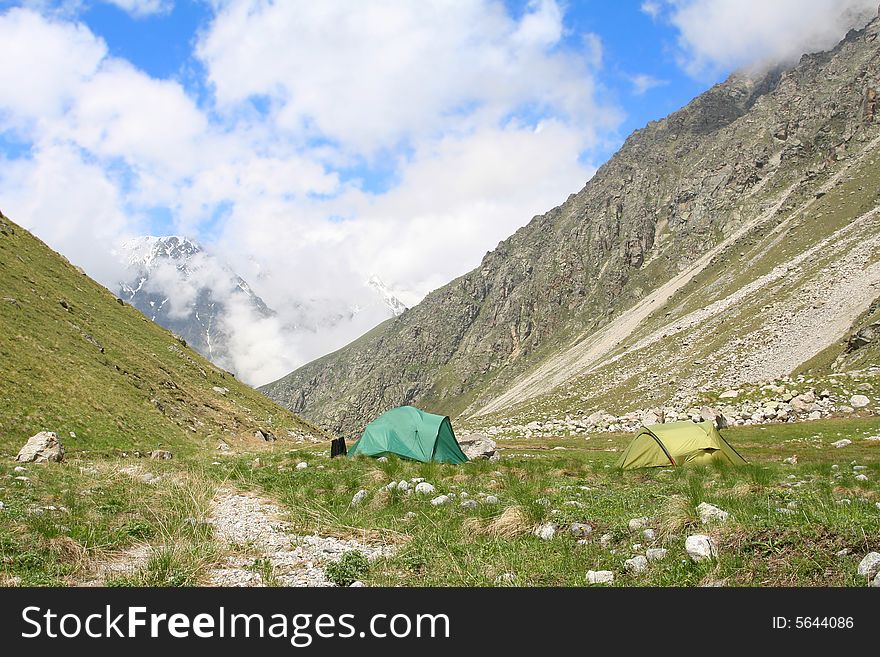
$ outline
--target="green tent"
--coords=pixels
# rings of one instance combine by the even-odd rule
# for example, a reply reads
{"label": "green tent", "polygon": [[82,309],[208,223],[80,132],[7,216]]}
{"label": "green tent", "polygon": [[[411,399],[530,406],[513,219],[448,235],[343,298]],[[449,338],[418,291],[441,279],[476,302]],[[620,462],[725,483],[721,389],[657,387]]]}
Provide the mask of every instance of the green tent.
{"label": "green tent", "polygon": [[747,463],[726,441],[720,434],[712,421],[699,422],[684,421],[646,426],[639,431],[616,463],[616,467],[630,469],[713,463],[742,464]]}
{"label": "green tent", "polygon": [[349,457],[360,455],[376,457],[392,454],[408,459],[424,462],[433,461],[456,464],[465,462],[469,459],[462,451],[455,437],[449,417],[427,413],[411,406],[403,406],[388,411],[368,425],[360,439],[356,441],[348,452]]}

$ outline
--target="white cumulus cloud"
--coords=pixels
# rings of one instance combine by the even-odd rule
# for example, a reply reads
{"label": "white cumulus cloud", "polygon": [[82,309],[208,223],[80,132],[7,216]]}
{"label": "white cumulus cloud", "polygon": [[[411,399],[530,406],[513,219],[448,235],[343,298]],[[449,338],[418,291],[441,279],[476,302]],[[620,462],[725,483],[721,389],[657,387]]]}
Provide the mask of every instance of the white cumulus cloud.
{"label": "white cumulus cloud", "polygon": [[[678,30],[682,64],[689,73],[696,76],[710,75],[733,69],[762,67],[794,62],[803,54],[832,48],[852,27],[861,27],[872,17],[877,15],[878,5],[875,0],[666,0],[665,9],[668,21]],[[643,10],[656,16],[660,9],[653,13],[643,6]]]}
{"label": "white cumulus cloud", "polygon": [[105,2],[116,6],[137,18],[167,13],[173,9],[173,0],[102,0]]}

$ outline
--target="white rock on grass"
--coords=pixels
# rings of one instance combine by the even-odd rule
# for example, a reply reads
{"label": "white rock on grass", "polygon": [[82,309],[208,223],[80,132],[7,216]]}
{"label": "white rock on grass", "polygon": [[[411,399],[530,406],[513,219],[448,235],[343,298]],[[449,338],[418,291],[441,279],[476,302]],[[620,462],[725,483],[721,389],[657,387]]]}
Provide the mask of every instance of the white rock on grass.
{"label": "white rock on grass", "polygon": [[5,504],[2,502],[0,502],[0,510],[6,509],[5,508]]}
{"label": "white rock on grass", "polygon": [[870,581],[880,572],[880,553],[876,552],[869,552],[862,560],[859,564],[857,571],[858,575],[864,577]]}
{"label": "white rock on grass", "polygon": [[712,522],[726,522],[729,516],[729,513],[709,503],[703,502],[696,507],[696,510],[703,524],[708,524]]}
{"label": "white rock on grass", "polygon": [[349,588],[356,588],[365,587],[365,585],[362,581],[358,580],[356,580],[349,585]]}
{"label": "white rock on grass", "polygon": [[796,455],[794,455],[783,460],[783,463],[790,465],[795,465],[798,463],[798,459]]}
{"label": "white rock on grass", "polygon": [[876,588],[880,588],[880,573],[878,573],[874,578],[871,583],[871,586]]}
{"label": "white rock on grass", "polygon": [[15,459],[20,462],[28,462],[43,463],[51,461],[56,462],[61,462],[64,457],[64,447],[55,432],[43,431],[29,438],[27,442],[21,449]]}
{"label": "white rock on grass", "polygon": [[604,570],[597,571],[589,570],[586,575],[586,582],[589,584],[609,584],[614,582],[614,574],[612,571]]}
{"label": "white rock on grass", "polygon": [[386,463],[390,460],[387,458],[388,457],[382,456],[378,458],[377,461],[382,463]]}
{"label": "white rock on grass", "polygon": [[868,479],[868,477],[864,474],[859,474],[855,476],[855,479],[859,481],[867,481]]}
{"label": "white rock on grass", "polygon": [[298,463],[297,462],[296,469],[299,470],[303,470],[307,468],[308,468],[308,463],[303,461],[302,461]]}
{"label": "white rock on grass", "polygon": [[664,559],[668,555],[668,550],[664,548],[651,548],[646,551],[646,557],[648,561],[656,561]]}
{"label": "white rock on grass", "polygon": [[535,529],[535,535],[544,540],[548,540],[552,539],[555,535],[556,531],[556,526],[552,523],[546,523],[541,525]]}
{"label": "white rock on grass", "polygon": [[444,505],[449,502],[450,498],[448,495],[441,495],[436,497],[431,500],[431,506],[439,506]]}
{"label": "white rock on grass", "polygon": [[405,480],[402,480],[398,482],[396,486],[397,490],[403,491],[407,491],[411,488],[410,483]]}
{"label": "white rock on grass", "polygon": [[583,523],[572,523],[569,529],[571,533],[577,538],[584,538],[592,533],[593,529],[591,525]]}
{"label": "white rock on grass", "polygon": [[857,408],[863,408],[869,405],[870,401],[865,395],[855,395],[850,398],[849,402],[852,407]]}
{"label": "white rock on grass", "polygon": [[17,466],[13,468],[13,470],[14,472],[19,473],[25,472],[28,470],[27,469],[21,466]]}
{"label": "white rock on grass", "polygon": [[425,495],[430,494],[435,492],[435,488],[432,484],[422,481],[416,484],[415,491],[416,493]]}
{"label": "white rock on grass", "polygon": [[475,509],[478,505],[476,501],[472,499],[466,499],[461,502],[460,507],[466,509]]}
{"label": "white rock on grass", "polygon": [[656,530],[649,528],[642,531],[642,535],[646,541],[654,541],[656,538]]}
{"label": "white rock on grass", "polygon": [[351,502],[352,506],[358,506],[363,502],[367,495],[367,490],[361,489],[354,495]]}
{"label": "white rock on grass", "polygon": [[483,503],[486,504],[491,505],[495,505],[499,503],[499,498],[493,495],[488,495],[483,499]]}
{"label": "white rock on grass", "polygon": [[601,536],[599,541],[602,548],[608,548],[613,541],[613,535],[606,533]]}
{"label": "white rock on grass", "polygon": [[852,441],[848,439],[842,439],[835,442],[831,443],[832,446],[839,449],[847,446],[853,443],[852,442]]}
{"label": "white rock on grass", "polygon": [[639,554],[638,556],[625,560],[624,566],[627,571],[634,573],[640,573],[645,571],[648,565],[648,561],[646,557]]}
{"label": "white rock on grass", "polygon": [[645,528],[650,520],[646,517],[642,517],[636,518],[630,520],[628,524],[629,530],[634,532],[639,531]]}
{"label": "white rock on grass", "polygon": [[695,562],[705,561],[713,558],[717,556],[717,548],[712,538],[706,535],[701,534],[697,534],[686,537],[685,549],[690,559]]}

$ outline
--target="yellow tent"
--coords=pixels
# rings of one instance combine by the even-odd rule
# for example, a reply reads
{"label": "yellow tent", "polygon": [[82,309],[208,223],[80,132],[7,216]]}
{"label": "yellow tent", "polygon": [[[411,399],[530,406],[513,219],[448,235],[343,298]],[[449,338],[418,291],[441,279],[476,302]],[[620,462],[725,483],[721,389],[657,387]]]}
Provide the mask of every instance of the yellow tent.
{"label": "yellow tent", "polygon": [[616,467],[627,469],[689,465],[716,462],[737,465],[747,463],[727,442],[718,431],[713,422],[707,421],[699,423],[684,421],[652,425],[644,427],[638,432],[616,463]]}

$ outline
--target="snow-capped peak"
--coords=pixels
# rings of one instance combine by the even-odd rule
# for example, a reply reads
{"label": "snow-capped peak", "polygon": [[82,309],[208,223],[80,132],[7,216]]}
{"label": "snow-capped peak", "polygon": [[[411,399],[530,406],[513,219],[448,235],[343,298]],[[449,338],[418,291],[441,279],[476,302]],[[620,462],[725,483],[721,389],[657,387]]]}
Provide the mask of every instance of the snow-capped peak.
{"label": "snow-capped peak", "polygon": [[367,285],[376,291],[381,297],[386,306],[390,309],[394,316],[398,316],[408,309],[395,295],[391,290],[381,279],[378,275],[374,274],[367,280]]}
{"label": "snow-capped peak", "polygon": [[149,268],[157,258],[167,258],[177,260],[186,260],[203,249],[193,240],[182,236],[173,235],[169,236],[142,236],[125,241],[121,245],[122,254],[128,266]]}

